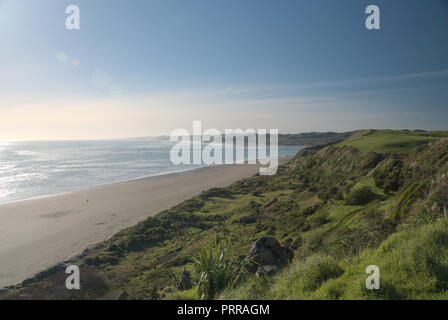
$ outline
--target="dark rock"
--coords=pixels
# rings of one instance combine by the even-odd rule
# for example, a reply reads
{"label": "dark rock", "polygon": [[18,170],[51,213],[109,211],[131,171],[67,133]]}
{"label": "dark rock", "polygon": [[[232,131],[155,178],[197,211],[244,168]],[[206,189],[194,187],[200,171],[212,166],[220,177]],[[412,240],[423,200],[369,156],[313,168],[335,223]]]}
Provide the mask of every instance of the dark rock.
{"label": "dark rock", "polygon": [[292,250],[285,246],[282,246],[275,238],[271,237],[262,237],[255,242],[251,248],[247,257],[246,260],[250,260],[246,268],[248,272],[255,273],[260,266],[274,266],[280,269],[287,265],[291,262],[294,257],[294,254]]}
{"label": "dark rock", "polygon": [[266,265],[262,266],[259,266],[257,269],[256,273],[255,273],[257,277],[268,275],[273,275],[279,271],[281,269],[277,266],[273,265]]}
{"label": "dark rock", "polygon": [[192,288],[191,277],[190,273],[186,271],[185,266],[184,269],[180,276],[179,281],[177,284],[177,288],[180,290],[187,290]]}
{"label": "dark rock", "polygon": [[127,292],[126,291],[122,291],[118,297],[118,300],[126,300],[129,296]]}

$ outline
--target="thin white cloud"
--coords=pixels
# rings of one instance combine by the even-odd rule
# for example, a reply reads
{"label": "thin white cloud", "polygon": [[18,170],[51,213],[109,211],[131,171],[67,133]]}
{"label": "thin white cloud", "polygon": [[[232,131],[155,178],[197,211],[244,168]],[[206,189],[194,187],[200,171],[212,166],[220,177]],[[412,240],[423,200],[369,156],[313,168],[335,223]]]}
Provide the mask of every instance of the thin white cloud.
{"label": "thin white cloud", "polygon": [[[384,114],[371,108],[381,99],[394,95],[400,99],[403,106],[410,95],[428,90],[444,88],[440,85],[400,86],[386,85],[379,89],[365,88],[335,92],[331,90],[325,91],[325,87],[342,83],[337,81],[321,83],[319,93],[310,94],[284,90],[279,86],[204,88],[176,90],[169,92],[148,93],[124,96],[119,99],[81,98],[72,96],[47,98],[43,94],[33,98],[14,97],[0,99],[0,137],[12,140],[49,139],[93,139],[168,134],[175,128],[190,128],[192,120],[203,120],[207,126],[220,129],[229,128],[278,128],[289,132],[323,130],[345,130],[366,127],[376,128],[391,124],[393,120],[397,126],[410,126],[420,119],[422,129],[429,126],[431,122],[438,126],[441,120],[433,117],[431,121],[426,121],[423,113],[393,114],[395,106],[391,107],[390,118],[385,119]],[[448,75],[448,69],[435,72],[422,72],[396,76],[343,80],[344,85],[357,82],[370,83],[377,81],[387,81],[429,78]]]}
{"label": "thin white cloud", "polygon": [[323,88],[339,87],[359,85],[378,84],[385,84],[386,82],[390,82],[402,80],[408,80],[415,79],[432,78],[444,76],[448,76],[448,68],[447,70],[429,71],[397,75],[389,75],[370,77],[356,78],[335,80],[331,81],[314,82],[308,83],[301,83],[282,86],[275,86],[270,89],[300,89]]}

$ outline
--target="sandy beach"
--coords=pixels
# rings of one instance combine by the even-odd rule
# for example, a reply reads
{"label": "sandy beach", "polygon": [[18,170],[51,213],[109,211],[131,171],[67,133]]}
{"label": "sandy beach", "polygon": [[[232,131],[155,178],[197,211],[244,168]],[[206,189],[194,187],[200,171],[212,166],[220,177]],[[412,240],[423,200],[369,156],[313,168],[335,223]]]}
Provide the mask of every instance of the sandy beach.
{"label": "sandy beach", "polygon": [[94,244],[106,239],[122,229],[131,226],[148,217],[155,215],[168,208],[203,191],[213,187],[224,187],[236,181],[258,173],[258,165],[227,165],[203,168],[195,171],[147,178],[139,180],[119,183],[68,193],[21,201],[0,206],[0,288],[19,283],[52,266],[80,254],[83,250]]}

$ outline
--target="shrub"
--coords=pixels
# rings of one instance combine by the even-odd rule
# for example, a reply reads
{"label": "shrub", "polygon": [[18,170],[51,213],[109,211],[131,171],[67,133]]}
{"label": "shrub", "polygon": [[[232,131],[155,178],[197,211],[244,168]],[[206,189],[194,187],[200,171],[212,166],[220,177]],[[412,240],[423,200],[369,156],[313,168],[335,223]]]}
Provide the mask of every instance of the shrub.
{"label": "shrub", "polygon": [[254,217],[250,216],[243,216],[241,217],[236,219],[231,223],[247,224],[251,224],[256,222],[256,219]]}
{"label": "shrub", "polygon": [[357,188],[353,190],[347,195],[345,199],[345,203],[348,205],[363,205],[368,203],[372,201],[376,198],[376,195],[372,192],[370,188],[366,186],[362,186],[364,187]]}
{"label": "shrub", "polygon": [[343,197],[343,193],[340,191],[338,191],[335,195],[334,199],[337,200],[341,200],[345,199]]}
{"label": "shrub", "polygon": [[207,200],[213,197],[225,198],[229,199],[233,198],[233,194],[230,190],[223,188],[212,188],[208,190],[201,193],[199,196],[202,200]]}
{"label": "shrub", "polygon": [[229,243],[221,247],[216,241],[208,248],[202,247],[198,256],[193,258],[199,274],[198,289],[198,298],[209,300],[214,298],[218,293],[227,288],[233,288],[237,283],[244,269],[243,267],[243,263],[237,261]]}
{"label": "shrub", "polygon": [[419,208],[417,215],[417,223],[422,225],[423,224],[431,224],[437,222],[438,219],[442,217],[442,211],[440,207],[435,203],[431,206],[424,206]]}
{"label": "shrub", "polygon": [[314,214],[308,218],[308,222],[313,230],[325,224],[329,221],[327,217],[328,214],[326,212],[320,213],[321,212]]}
{"label": "shrub", "polygon": [[320,206],[321,205],[317,204],[316,205],[308,207],[307,208],[303,210],[303,215],[305,216],[309,216],[316,212],[319,208]]}
{"label": "shrub", "polygon": [[436,202],[441,208],[448,208],[448,172],[444,172],[446,173],[440,174],[438,175],[436,179],[432,182],[432,187],[434,190],[433,194],[431,196],[432,200]]}
{"label": "shrub", "polygon": [[294,238],[289,238],[285,240],[285,245],[289,247],[294,250],[298,249],[301,245],[302,245],[303,241],[302,237],[299,235]]}
{"label": "shrub", "polygon": [[271,287],[266,290],[262,296],[258,296],[257,299],[304,299],[309,298],[311,294],[329,280],[332,279],[337,278],[343,274],[344,270],[339,266],[338,262],[329,256],[321,254],[318,254],[310,257],[303,262],[298,262],[293,265],[282,273],[274,277],[272,283]]}
{"label": "shrub", "polygon": [[384,170],[376,170],[374,173],[375,183],[378,188],[383,188],[385,193],[389,193],[393,191],[398,191],[403,184],[404,184],[404,180],[403,163],[402,161],[398,159],[398,156],[394,156],[393,160],[389,164]]}
{"label": "shrub", "polygon": [[332,278],[336,278],[340,276],[344,271],[339,265],[337,261],[332,258],[328,256],[321,255],[317,255],[309,258],[301,268],[300,272],[303,291],[313,291],[320,287],[323,283]]}
{"label": "shrub", "polygon": [[314,229],[307,234],[307,237],[304,238],[298,251],[296,256],[302,259],[304,259],[308,257],[314,253],[321,251],[323,248],[323,231],[320,229]]}
{"label": "shrub", "polygon": [[324,201],[326,201],[330,199],[331,198],[331,194],[327,191],[323,191],[325,192],[319,192],[318,196],[319,198],[320,199]]}

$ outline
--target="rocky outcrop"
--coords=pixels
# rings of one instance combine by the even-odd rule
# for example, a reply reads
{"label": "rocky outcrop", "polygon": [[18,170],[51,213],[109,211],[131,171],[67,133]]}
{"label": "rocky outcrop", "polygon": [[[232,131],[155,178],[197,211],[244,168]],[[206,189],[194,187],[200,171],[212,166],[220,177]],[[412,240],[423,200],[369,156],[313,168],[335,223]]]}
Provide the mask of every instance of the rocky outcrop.
{"label": "rocky outcrop", "polygon": [[179,278],[179,282],[177,284],[177,288],[180,290],[187,290],[192,288],[191,277],[190,273],[186,271],[185,266],[184,269]]}
{"label": "rocky outcrop", "polygon": [[257,277],[268,275],[273,275],[279,271],[280,269],[278,266],[274,265],[261,265],[263,266],[258,266],[257,270],[255,273]]}
{"label": "rocky outcrop", "polygon": [[248,263],[246,267],[248,272],[254,273],[258,276],[265,275],[270,275],[275,273],[290,263],[294,257],[293,251],[287,247],[281,245],[274,237],[262,237],[253,244],[246,259]]}

